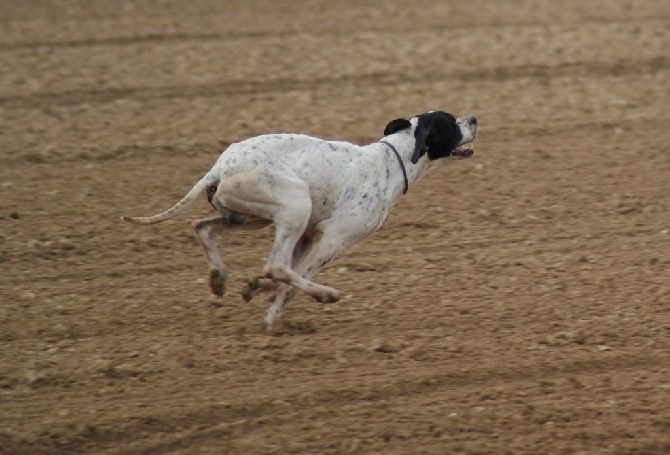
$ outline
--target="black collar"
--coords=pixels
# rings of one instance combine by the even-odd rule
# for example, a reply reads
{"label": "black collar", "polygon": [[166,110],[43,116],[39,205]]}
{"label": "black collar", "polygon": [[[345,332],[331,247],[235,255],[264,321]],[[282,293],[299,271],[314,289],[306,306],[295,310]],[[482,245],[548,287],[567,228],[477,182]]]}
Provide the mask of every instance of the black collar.
{"label": "black collar", "polygon": [[390,143],[384,140],[379,141],[379,142],[386,145],[393,151],[397,158],[401,168],[403,174],[404,180],[404,187],[403,194],[406,194],[408,190],[408,179],[404,163],[403,162],[400,155],[394,146]]}

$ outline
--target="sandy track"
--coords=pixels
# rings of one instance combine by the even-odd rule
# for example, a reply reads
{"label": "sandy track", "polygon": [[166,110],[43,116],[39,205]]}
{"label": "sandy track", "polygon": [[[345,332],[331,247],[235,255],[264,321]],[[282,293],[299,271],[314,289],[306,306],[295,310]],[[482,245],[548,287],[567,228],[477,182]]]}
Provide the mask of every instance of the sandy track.
{"label": "sandy track", "polygon": [[[123,4],[83,1],[11,3],[0,16],[0,270],[0,454],[436,453],[670,453],[670,246],[668,133],[670,12],[663,1],[615,2],[420,2],[401,9],[396,2],[244,1],[213,6],[208,2],[138,1]],[[209,297],[204,283],[205,261],[187,222],[210,212],[204,201],[182,218],[144,229],[121,224],[117,216],[155,213],[175,203],[230,142],[261,132],[296,131],[361,142],[376,140],[389,119],[438,108],[479,118],[482,127],[475,159],[449,167],[412,187],[379,233],[350,249],[317,278],[347,292],[338,305],[321,307],[301,295],[288,308],[276,337],[260,330],[267,297],[244,304],[236,297],[245,279],[258,273],[271,242],[270,232],[236,234],[220,241],[233,278],[226,298]]]}

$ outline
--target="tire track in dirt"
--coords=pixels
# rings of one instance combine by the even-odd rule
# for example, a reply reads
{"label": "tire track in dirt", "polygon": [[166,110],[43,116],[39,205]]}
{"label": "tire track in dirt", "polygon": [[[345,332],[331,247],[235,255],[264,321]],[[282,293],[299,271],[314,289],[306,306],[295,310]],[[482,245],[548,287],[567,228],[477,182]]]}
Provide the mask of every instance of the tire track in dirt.
{"label": "tire track in dirt", "polygon": [[[19,50],[44,49],[60,49],[93,47],[122,46],[142,44],[187,43],[199,43],[251,39],[284,38],[299,36],[331,36],[335,37],[360,32],[360,27],[315,28],[311,29],[303,29],[292,31],[266,30],[198,33],[194,32],[172,33],[156,33],[143,35],[103,37],[99,38],[25,41],[5,42],[0,42],[0,52],[7,52]],[[420,30],[421,33],[432,31],[440,32],[447,28],[451,30],[503,29],[507,28],[536,27],[544,24],[533,21],[518,20],[514,22],[486,21],[465,25],[459,22],[445,24],[423,25]],[[584,27],[602,24],[625,24],[638,23],[642,25],[649,20],[659,20],[658,16],[657,17],[639,18],[633,21],[614,18],[600,18],[571,23],[572,26],[580,26]],[[410,35],[418,30],[414,27],[396,26],[391,28],[387,26],[368,26],[364,31],[378,35]]]}
{"label": "tire track in dirt", "polygon": [[[535,235],[528,233],[522,238],[513,233],[496,239],[483,239],[472,241],[454,242],[436,255],[431,247],[416,246],[413,252],[432,264],[451,263],[452,273],[464,267],[486,275],[506,274],[513,270],[527,269],[526,273],[545,278],[554,273],[564,275],[586,263],[583,251],[596,252],[605,248],[612,240],[613,234],[625,231],[628,222],[621,221],[610,225],[607,231],[591,232],[588,242],[578,235],[568,236],[559,234],[548,237],[540,227]],[[147,278],[154,277],[160,283],[176,283],[197,290],[205,300],[196,304],[207,306],[205,283],[194,285],[194,280],[201,278],[204,274],[200,268],[189,269],[182,264],[169,263],[156,265],[160,259],[178,254],[173,244],[168,240],[159,248],[154,245],[137,251],[144,252],[143,262],[131,264],[113,260],[88,266],[85,273],[96,277],[87,281],[87,293],[95,296],[106,291],[112,282],[123,282],[126,288],[135,288]],[[131,325],[117,326],[82,320],[73,326],[77,338],[108,336],[118,336],[135,333]],[[41,278],[51,286],[63,283],[63,288],[84,274],[74,260],[62,261],[60,270],[42,274]],[[235,264],[230,262],[231,270],[235,270],[227,301],[237,305],[237,293],[241,278],[253,275],[248,264]],[[44,289],[33,287],[32,277],[20,277],[13,280],[11,284],[15,291],[7,294],[10,299],[21,302],[21,292],[30,289],[40,295],[46,294]],[[655,233],[650,230],[632,232],[618,236],[619,248],[640,248],[640,243]],[[7,341],[26,341],[34,338],[34,333],[6,327]],[[512,249],[522,248],[530,239],[535,246],[521,254],[499,257],[494,253],[507,246]],[[361,254],[354,252],[342,258],[337,267],[355,267],[360,261]],[[648,286],[663,286],[661,279],[639,276],[636,283]],[[527,299],[541,298],[546,295],[546,290],[535,289],[524,292]],[[134,294],[133,298],[159,300],[163,298],[148,291]],[[463,299],[476,299],[478,294],[485,297],[486,293],[473,288],[463,294]],[[69,292],[51,292],[51,297],[57,301],[70,301]],[[91,245],[91,251],[95,251],[97,256],[108,257],[107,249]],[[367,260],[378,271],[385,266],[385,261]],[[381,237],[374,241],[381,247],[389,239]],[[475,259],[486,255],[485,264],[480,266]],[[22,255],[21,261],[35,261],[34,257]],[[557,265],[552,258],[559,254],[562,262]],[[121,301],[129,296],[121,292],[116,298]],[[623,261],[614,257],[621,266],[634,260]],[[111,242],[103,237],[100,241],[104,246]],[[191,238],[188,233],[180,232],[180,237]],[[241,250],[249,250],[247,245],[238,246]],[[392,267],[388,273],[395,273],[398,267]],[[196,243],[189,241],[195,253]],[[586,282],[593,284],[590,273]],[[577,248],[574,240],[581,240]],[[660,287],[657,299],[661,298]],[[664,260],[659,259],[659,267]],[[168,285],[166,293],[171,293]]]}
{"label": "tire track in dirt", "polygon": [[[466,251],[474,253],[500,245],[527,245],[530,240],[544,252],[565,253],[581,250],[585,246],[575,247],[576,239],[587,243],[589,249],[594,250],[609,243],[613,234],[624,232],[630,223],[626,219],[617,223],[612,221],[606,229],[589,232],[588,240],[579,234],[567,235],[563,234],[543,235],[546,230],[543,226],[551,223],[537,224],[539,235],[532,235],[530,226],[526,227],[523,236],[507,235],[503,238],[499,237],[460,241],[453,241],[441,249],[438,255],[429,255],[435,249],[431,246],[414,248],[415,253],[421,253],[433,263],[451,252]],[[97,279],[103,280],[114,278],[158,275],[183,270],[183,265],[174,265],[168,264],[156,265],[148,261],[149,265],[139,264],[121,271],[113,270],[115,266],[129,265],[125,261],[116,263],[108,260],[104,265],[89,265],[88,273],[94,273]],[[128,250],[146,254],[148,248],[153,256],[162,257],[167,253],[174,252],[175,244],[186,243],[193,247],[198,247],[196,239],[179,232],[174,240],[166,239],[161,245],[151,244],[143,247],[140,241],[127,241],[124,245]],[[635,244],[639,239],[646,239],[657,232],[655,229],[639,229],[621,236],[619,245]],[[53,257],[40,252],[24,251],[10,255],[12,259],[22,261],[34,261],[39,260],[52,261]],[[81,272],[71,268],[66,268],[41,275],[46,281],[68,278],[76,278]],[[385,240],[391,240],[389,232],[410,233],[415,231],[404,226],[392,226],[384,229],[379,235],[384,235]],[[31,277],[17,277],[12,282],[16,284],[29,284],[35,279]],[[367,257],[366,254],[352,252],[346,256],[351,260],[359,257]],[[109,240],[101,236],[99,240],[102,245],[109,245]],[[104,250],[95,248],[95,254],[103,254]],[[60,260],[66,259],[67,255],[61,255]],[[430,229],[440,230],[439,225]],[[59,248],[56,244],[54,250]]]}
{"label": "tire track in dirt", "polygon": [[[86,145],[79,146],[75,152],[65,147],[37,150],[33,148],[0,157],[0,163],[26,163],[39,166],[66,163],[126,162],[141,160],[163,160],[167,157],[185,158],[208,157],[210,161],[206,165],[211,165],[211,161],[230,145],[231,141],[221,140],[213,141],[189,141],[187,145],[182,143],[136,144],[130,143],[108,148]],[[570,120],[562,122],[553,122],[549,125],[536,127],[525,126],[525,134],[531,137],[560,136],[564,130],[574,130],[573,142],[582,139],[579,134],[590,136],[594,130],[612,130],[614,123],[607,119],[574,122]],[[652,130],[663,127],[665,120],[658,116],[638,116],[628,121],[627,126],[641,132],[644,129]],[[495,138],[500,142],[513,139],[517,134],[508,125],[504,127],[489,127],[486,134]],[[376,137],[350,137],[350,142],[362,144],[373,141]]]}
{"label": "tire track in dirt", "polygon": [[[412,397],[447,388],[451,391],[475,386],[482,390],[501,383],[535,383],[559,378],[589,376],[601,374],[631,372],[661,364],[664,360],[650,354],[628,353],[598,359],[588,356],[581,358],[577,355],[570,359],[548,363],[524,362],[492,368],[452,368],[437,374],[418,374],[413,370],[395,372],[400,379],[380,375],[362,382],[360,377],[341,378],[337,386],[317,386],[317,390],[311,390],[273,395],[256,399],[243,399],[233,403],[208,405],[181,413],[177,412],[111,418],[84,425],[76,429],[55,427],[28,443],[14,440],[15,452],[29,451],[35,455],[46,454],[50,455],[84,453],[93,442],[98,450],[107,453],[140,454],[162,453],[165,449],[179,447],[195,439],[219,438],[219,443],[227,442],[233,437],[237,427],[243,427],[247,421],[264,416],[272,416],[274,427],[290,421],[299,409],[312,410],[327,407],[331,413],[337,414],[337,409],[355,403],[359,406],[397,397]],[[111,450],[120,443],[124,446],[119,452]],[[288,405],[291,412],[285,412]]]}
{"label": "tire track in dirt", "polygon": [[260,80],[239,80],[216,83],[154,87],[109,88],[55,92],[42,92],[26,95],[0,97],[0,106],[10,109],[15,108],[39,108],[46,105],[73,106],[81,104],[103,104],[126,98],[142,100],[150,99],[213,98],[235,94],[251,95],[313,90],[325,87],[352,86],[374,87],[412,83],[428,83],[446,80],[461,81],[493,81],[497,82],[525,78],[554,78],[572,75],[581,77],[622,76],[656,74],[670,69],[670,57],[656,57],[646,60],[624,59],[614,62],[579,62],[557,65],[527,65],[504,67],[482,68],[473,70],[435,71],[409,76],[405,73],[377,72],[333,78]]}
{"label": "tire track in dirt", "polygon": [[0,158],[0,162],[20,161],[37,165],[59,163],[86,162],[101,162],[138,159],[146,160],[147,156],[166,157],[184,157],[209,156],[213,159],[216,155],[216,150],[221,151],[229,146],[230,142],[219,141],[215,142],[189,142],[188,147],[181,144],[163,144],[143,145],[129,144],[106,150],[93,147],[80,147],[78,153],[74,154],[61,153],[56,150],[46,153],[39,153],[28,151],[18,154],[12,157]]}

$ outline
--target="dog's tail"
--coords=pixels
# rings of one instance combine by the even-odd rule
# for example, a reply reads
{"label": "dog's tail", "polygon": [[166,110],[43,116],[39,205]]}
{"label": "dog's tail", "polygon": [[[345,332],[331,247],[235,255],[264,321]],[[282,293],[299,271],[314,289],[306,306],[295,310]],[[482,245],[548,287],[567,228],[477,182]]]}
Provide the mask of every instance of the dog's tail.
{"label": "dog's tail", "polygon": [[189,192],[185,195],[181,201],[177,202],[174,206],[163,212],[154,216],[146,217],[131,217],[125,216],[121,217],[122,220],[130,223],[142,225],[147,225],[159,223],[171,218],[177,215],[192,205],[200,194],[204,191],[207,185],[217,182],[214,176],[208,173],[201,180],[197,182]]}

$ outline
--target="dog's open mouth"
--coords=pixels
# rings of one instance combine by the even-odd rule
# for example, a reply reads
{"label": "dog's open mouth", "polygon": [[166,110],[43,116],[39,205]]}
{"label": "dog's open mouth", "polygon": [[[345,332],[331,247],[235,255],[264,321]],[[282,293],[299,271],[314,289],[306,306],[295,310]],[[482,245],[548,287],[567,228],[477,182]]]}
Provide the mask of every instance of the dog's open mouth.
{"label": "dog's open mouth", "polygon": [[466,146],[461,146],[452,151],[452,152],[451,156],[460,159],[466,159],[471,158],[474,154],[474,149],[473,147],[469,145],[464,145]]}

